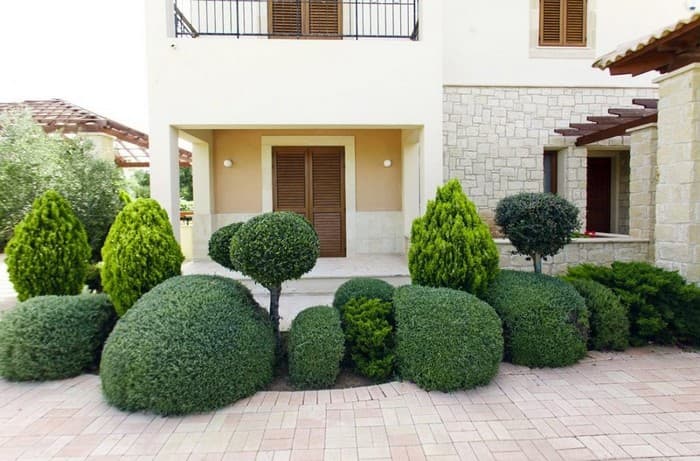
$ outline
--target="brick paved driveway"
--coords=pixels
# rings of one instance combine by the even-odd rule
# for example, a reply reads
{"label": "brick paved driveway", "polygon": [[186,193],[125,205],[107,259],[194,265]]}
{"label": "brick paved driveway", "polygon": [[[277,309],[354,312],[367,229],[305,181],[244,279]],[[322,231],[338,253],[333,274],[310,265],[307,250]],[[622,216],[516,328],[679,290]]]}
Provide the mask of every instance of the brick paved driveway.
{"label": "brick paved driveway", "polygon": [[120,459],[341,460],[376,459],[414,460],[519,459],[638,459],[646,457],[700,459],[700,354],[660,348],[635,349],[625,354],[595,354],[572,368],[535,370],[504,364],[492,385],[472,391],[452,394],[426,393],[409,384],[395,383],[356,389],[310,392],[263,392],[218,412],[181,418],[163,418],[140,414],[127,415],[107,406],[101,397],[99,377],[92,375],[41,384],[19,384],[0,381],[0,459]]}

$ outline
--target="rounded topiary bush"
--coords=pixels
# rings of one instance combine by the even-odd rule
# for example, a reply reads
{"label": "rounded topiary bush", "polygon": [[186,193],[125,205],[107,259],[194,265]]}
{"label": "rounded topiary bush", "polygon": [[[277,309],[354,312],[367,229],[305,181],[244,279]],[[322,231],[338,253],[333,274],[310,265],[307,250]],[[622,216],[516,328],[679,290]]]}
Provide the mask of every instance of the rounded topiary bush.
{"label": "rounded topiary bush", "polygon": [[0,375],[9,380],[48,380],[65,378],[77,375],[96,366],[104,343],[116,320],[116,314],[107,296],[87,294],[75,296],[43,296],[35,297],[23,302],[4,314],[0,320]]}
{"label": "rounded topiary bush", "polygon": [[50,190],[35,200],[30,211],[16,227],[13,236],[6,247],[7,257],[6,262],[9,276],[20,301],[36,296],[47,295],[76,295],[80,293],[84,284],[90,258],[90,248],[84,227],[73,212],[68,202],[57,192]]}
{"label": "rounded topiary bush", "polygon": [[101,274],[101,279],[104,291],[110,295],[118,315],[122,316],[142,295],[163,281],[181,273],[181,265],[184,259],[181,249],[174,237],[172,226],[164,209],[153,199],[140,198],[127,204],[118,215],[110,230],[102,250],[103,264]]}
{"label": "rounded topiary bush", "polygon": [[340,371],[340,363],[344,354],[344,338],[338,311],[329,306],[316,306],[304,310],[293,320],[289,334],[288,343],[289,377],[292,384],[299,389],[315,389],[328,387],[333,385]]}
{"label": "rounded topiary bush", "polygon": [[499,314],[503,323],[506,359],[515,364],[533,367],[555,367],[572,365],[585,355],[588,329],[588,313],[583,299],[572,286],[560,279],[540,274],[502,270],[485,295],[485,299]]}
{"label": "rounded topiary bush", "polygon": [[231,270],[236,270],[236,269],[231,262],[230,255],[230,246],[232,237],[237,233],[240,228],[244,223],[240,222],[236,222],[222,227],[213,233],[208,243],[208,253],[212,260],[221,265]]}
{"label": "rounded topiary bush", "polygon": [[367,299],[377,299],[387,302],[392,302],[395,289],[391,284],[383,280],[374,278],[358,277],[349,280],[343,283],[336,291],[334,296],[333,305],[336,309],[341,309],[346,303],[352,299],[366,298]]}
{"label": "rounded topiary bush", "polygon": [[464,292],[445,288],[430,288],[413,285],[397,288],[394,298],[396,325],[396,351],[399,373],[402,379],[410,380],[427,390],[449,391],[470,388],[488,383],[496,375],[503,353],[503,338],[500,320],[492,307],[474,296]]}
{"label": "rounded topiary bush", "polygon": [[108,402],[125,411],[147,411],[167,415],[209,411],[230,404],[259,390],[271,381],[273,373],[274,351],[274,339],[267,314],[257,305],[248,289],[234,280],[214,276],[194,275],[174,277],[160,284],[144,295],[120,320],[105,344],[100,371],[103,390]]}
{"label": "rounded topiary bush", "polygon": [[629,320],[626,308],[612,290],[597,282],[591,280],[567,278],[566,280],[571,284],[584,299],[589,312],[590,332],[588,342],[588,348],[592,350],[625,350],[629,345]]}

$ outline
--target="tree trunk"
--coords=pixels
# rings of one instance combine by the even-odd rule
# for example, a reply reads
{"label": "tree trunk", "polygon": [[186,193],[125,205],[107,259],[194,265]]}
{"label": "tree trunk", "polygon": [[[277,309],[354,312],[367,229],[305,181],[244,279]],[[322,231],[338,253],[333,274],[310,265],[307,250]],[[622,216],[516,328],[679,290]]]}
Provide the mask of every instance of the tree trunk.
{"label": "tree trunk", "polygon": [[531,257],[534,267],[534,272],[537,273],[541,273],[542,271],[542,256],[538,254],[536,254],[532,256]]}
{"label": "tree trunk", "polygon": [[280,320],[279,311],[279,301],[281,293],[281,285],[276,287],[268,288],[270,292],[270,302],[269,311],[270,317],[272,324],[276,342],[276,348],[277,356],[280,357],[281,355],[281,337],[279,325]]}

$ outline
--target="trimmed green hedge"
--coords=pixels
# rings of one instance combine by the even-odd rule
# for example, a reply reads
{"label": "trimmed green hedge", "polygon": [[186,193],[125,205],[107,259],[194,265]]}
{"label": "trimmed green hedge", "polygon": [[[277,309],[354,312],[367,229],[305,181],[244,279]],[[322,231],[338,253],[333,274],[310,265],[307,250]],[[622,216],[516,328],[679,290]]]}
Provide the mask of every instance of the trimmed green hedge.
{"label": "trimmed green hedge", "polygon": [[376,381],[385,381],[393,375],[395,362],[394,343],[394,317],[392,304],[378,299],[353,298],[341,308],[343,324],[348,352],[353,364],[359,373]]}
{"label": "trimmed green hedge", "polygon": [[362,277],[353,278],[343,283],[336,291],[334,296],[333,305],[336,309],[341,309],[346,303],[352,299],[364,298],[369,299],[378,299],[387,302],[392,302],[395,289],[392,285],[381,279]]}
{"label": "trimmed green hedge", "polygon": [[449,391],[470,388],[488,383],[496,375],[503,353],[503,338],[500,320],[492,307],[469,293],[445,288],[430,288],[413,285],[397,288],[394,298],[396,325],[396,351],[399,374],[404,379],[412,381],[427,390]]}
{"label": "trimmed green hedge", "polygon": [[212,260],[225,267],[231,270],[236,270],[230,259],[230,255],[231,239],[238,231],[244,223],[242,222],[237,222],[222,227],[213,233],[208,243],[208,253]]}
{"label": "trimmed green hedge", "polygon": [[328,306],[316,306],[304,310],[293,320],[289,334],[288,344],[289,372],[290,382],[299,389],[314,389],[325,388],[333,385],[340,371],[340,363],[344,354],[344,338],[338,311]]}
{"label": "trimmed green hedge", "polygon": [[246,287],[231,279],[215,276],[194,275],[172,277],[144,295],[120,320],[105,345],[100,371],[104,394],[111,404],[125,411],[148,411],[164,415],[203,412],[226,406],[261,389],[272,380],[275,342],[267,313],[259,307]]}
{"label": "trimmed green hedge", "polygon": [[592,350],[625,350],[629,345],[629,321],[627,311],[613,291],[601,284],[591,280],[567,278],[566,280],[571,284],[584,299],[589,312],[590,332],[588,342],[588,348]]}
{"label": "trimmed green hedge", "polygon": [[587,350],[588,314],[584,300],[571,285],[560,279],[540,274],[502,270],[487,291],[485,299],[499,314],[503,322],[506,359],[515,364],[533,367],[558,367],[574,364],[585,355]]}
{"label": "trimmed green hedge", "polygon": [[74,296],[43,296],[31,298],[3,314],[0,320],[0,375],[7,379],[20,381],[61,379],[77,375],[97,366],[104,342],[116,321],[116,314],[107,296],[87,294]]}

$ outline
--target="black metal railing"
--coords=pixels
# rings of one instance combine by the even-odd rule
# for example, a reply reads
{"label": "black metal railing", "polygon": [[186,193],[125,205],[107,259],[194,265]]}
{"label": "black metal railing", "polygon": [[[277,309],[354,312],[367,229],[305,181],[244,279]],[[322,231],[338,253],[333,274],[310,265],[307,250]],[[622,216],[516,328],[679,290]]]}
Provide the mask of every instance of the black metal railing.
{"label": "black metal railing", "polygon": [[419,0],[174,0],[174,16],[176,37],[221,36],[246,37],[335,39],[386,38],[419,40]]}

